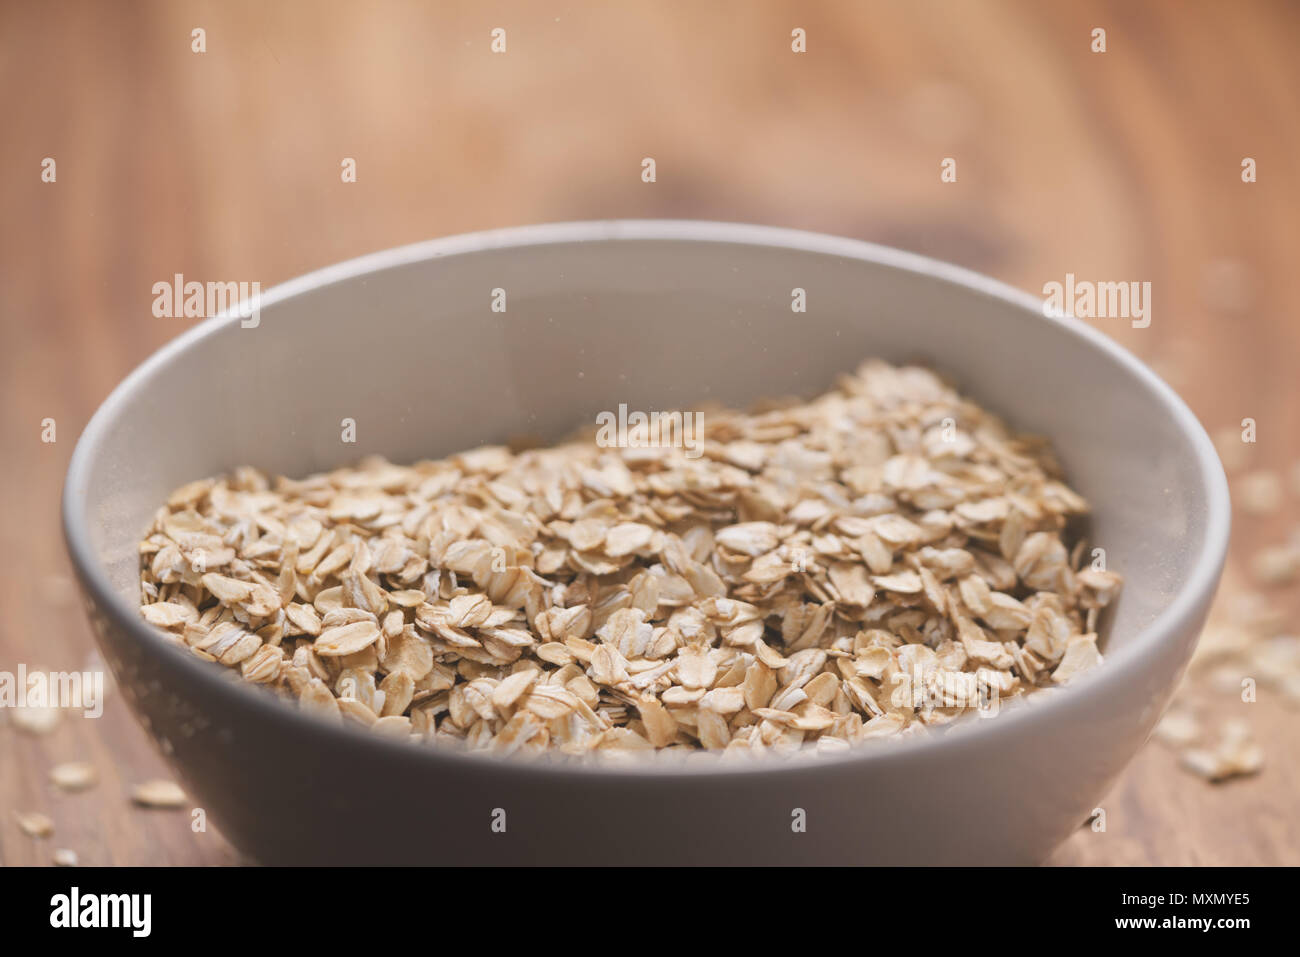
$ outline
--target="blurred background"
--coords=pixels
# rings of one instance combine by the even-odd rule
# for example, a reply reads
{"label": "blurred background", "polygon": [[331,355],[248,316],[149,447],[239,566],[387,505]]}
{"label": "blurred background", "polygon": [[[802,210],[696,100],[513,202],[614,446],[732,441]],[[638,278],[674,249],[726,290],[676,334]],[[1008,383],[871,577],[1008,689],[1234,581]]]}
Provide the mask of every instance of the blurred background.
{"label": "blurred background", "polygon": [[[1300,412],[1295,382],[1300,338],[1293,279],[1299,255],[1300,5],[1279,0],[1054,3],[941,0],[572,3],[15,2],[0,3],[0,413],[5,439],[0,490],[0,667],[83,668],[94,653],[63,551],[56,507],[75,438],[101,400],[132,367],[197,320],[154,318],[152,284],[172,278],[276,282],[339,260],[420,239],[494,227],[583,218],[680,217],[754,222],[824,231],[894,245],[977,269],[1034,293],[1065,277],[1152,283],[1151,327],[1098,319],[1097,326],[1155,366],[1222,442],[1239,509],[1221,621],[1260,640],[1295,630],[1296,590],[1262,581],[1252,564],[1262,548],[1298,541]],[[1263,773],[1213,786],[1179,769],[1178,750],[1150,745],[1103,802],[1106,830],[1085,827],[1058,852],[1054,863],[1271,864],[1300,861],[1300,710],[1264,690],[1253,704],[1231,691],[1233,658],[1225,651],[1192,694],[1205,723],[1244,719],[1267,755]],[[76,848],[82,863],[235,863],[238,857],[215,832],[192,834],[187,813],[132,809],[131,786],[167,772],[118,699],[99,721],[66,720],[46,735],[25,734],[0,712],[0,864],[49,864],[54,847]],[[50,767],[74,759],[95,765],[99,784],[76,795],[50,785]],[[39,841],[20,831],[13,812],[35,810],[54,819],[55,836]],[[1258,442],[1240,443],[1241,419],[1256,420]],[[656,159],[657,182],[641,181],[642,158]],[[506,52],[491,52],[493,28],[504,28]],[[56,442],[40,441],[45,418],[57,422]],[[940,181],[944,159],[955,159],[956,182]],[[806,53],[791,50],[794,29],[806,31]],[[342,182],[344,159],[355,159],[356,182]],[[1258,181],[1243,182],[1245,159],[1253,159]]]}

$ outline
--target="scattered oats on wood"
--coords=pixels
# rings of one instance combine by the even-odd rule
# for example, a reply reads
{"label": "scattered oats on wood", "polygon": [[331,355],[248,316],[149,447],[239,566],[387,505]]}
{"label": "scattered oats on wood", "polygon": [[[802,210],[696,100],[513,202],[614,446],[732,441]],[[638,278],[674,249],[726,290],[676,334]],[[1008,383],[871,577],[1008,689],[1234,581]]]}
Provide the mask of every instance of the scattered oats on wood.
{"label": "scattered oats on wood", "polygon": [[1270,687],[1282,687],[1289,678],[1300,676],[1300,637],[1293,635],[1278,635],[1257,643],[1250,648],[1247,657],[1248,666],[1253,674],[1257,675],[1260,683]]}
{"label": "scattered oats on wood", "polygon": [[517,452],[490,446],[404,467],[377,458],[305,479],[269,477],[249,467],[184,486],[171,496],[140,544],[142,615],[177,644],[292,698],[312,713],[395,737],[506,754],[624,755],[641,751],[830,754],[863,740],[919,733],[991,698],[1040,696],[1100,662],[1096,620],[1120,590],[1121,578],[1085,564],[1086,544],[1074,530],[1089,506],[1067,485],[1045,440],[1019,435],[927,370],[872,361],[815,400],[770,402],[753,412],[705,410],[702,457],[678,448],[602,448],[593,429],[560,445]]}
{"label": "scattered oats on wood", "polygon": [[1220,695],[1239,695],[1243,692],[1246,680],[1250,677],[1245,671],[1244,663],[1238,661],[1233,661],[1219,666],[1210,671],[1205,678],[1205,685]]}
{"label": "scattered oats on wood", "polygon": [[40,838],[50,837],[54,830],[53,822],[48,816],[40,812],[15,812],[16,819],[21,830],[29,836]]}
{"label": "scattered oats on wood", "polygon": [[1263,593],[1245,590],[1235,581],[1236,577],[1230,562],[1228,573],[1233,583],[1221,590],[1225,599],[1225,612],[1237,626],[1243,628],[1260,637],[1267,637],[1277,634],[1288,625],[1288,617],[1284,610]]}
{"label": "scattered oats on wood", "polygon": [[1207,671],[1225,662],[1233,662],[1248,651],[1257,638],[1252,628],[1232,622],[1224,622],[1220,620],[1211,620],[1203,629],[1190,663],[1192,669],[1198,671]]}
{"label": "scattered oats on wood", "polygon": [[[1289,706],[1300,705],[1300,636],[1282,633],[1290,622],[1282,607],[1264,595],[1244,587],[1239,558],[1231,555],[1221,585],[1187,674],[1166,717],[1157,727],[1153,737],[1179,752],[1182,768],[1212,781],[1237,774],[1253,773],[1263,767],[1264,755],[1260,745],[1227,735],[1228,747],[1208,747],[1199,728],[1192,733],[1191,710],[1193,706],[1206,724],[1216,713],[1239,708],[1248,678],[1262,701],[1266,696]],[[1186,755],[1187,745],[1197,745]]]}
{"label": "scattered oats on wood", "polygon": [[174,782],[161,779],[152,779],[137,785],[132,792],[132,800],[137,804],[148,808],[171,809],[183,807],[187,799],[183,790]]}
{"label": "scattered oats on wood", "polygon": [[50,779],[56,786],[65,791],[74,792],[91,788],[97,781],[97,772],[93,765],[86,762],[66,762],[54,766],[50,773]]}
{"label": "scattered oats on wood", "polygon": [[50,733],[58,725],[61,718],[61,711],[58,707],[38,706],[22,706],[11,710],[12,721],[15,727],[24,732],[34,735],[44,735]]}
{"label": "scattered oats on wood", "polygon": [[1194,773],[1211,781],[1221,781],[1233,777],[1257,773],[1263,767],[1264,757],[1262,749],[1252,740],[1248,724],[1240,720],[1231,720],[1224,723],[1217,743],[1211,748],[1189,748],[1183,752],[1181,758],[1183,766]]}
{"label": "scattered oats on wood", "polygon": [[55,866],[66,867],[73,867],[77,866],[79,862],[79,858],[76,852],[70,849],[64,848],[54,849],[52,857],[52,861]]}
{"label": "scattered oats on wood", "polygon": [[1252,559],[1251,566],[1254,576],[1261,584],[1273,587],[1292,584],[1300,574],[1300,547],[1292,543],[1268,546],[1258,551]]}
{"label": "scattered oats on wood", "polygon": [[1200,739],[1201,729],[1196,717],[1191,710],[1183,707],[1171,707],[1165,714],[1155,728],[1153,734],[1163,743],[1172,747],[1185,747],[1195,743]]}
{"label": "scattered oats on wood", "polygon": [[1243,475],[1238,481],[1235,500],[1244,511],[1256,515],[1269,515],[1275,512],[1281,507],[1283,500],[1283,488],[1281,478],[1274,470],[1260,470]]}

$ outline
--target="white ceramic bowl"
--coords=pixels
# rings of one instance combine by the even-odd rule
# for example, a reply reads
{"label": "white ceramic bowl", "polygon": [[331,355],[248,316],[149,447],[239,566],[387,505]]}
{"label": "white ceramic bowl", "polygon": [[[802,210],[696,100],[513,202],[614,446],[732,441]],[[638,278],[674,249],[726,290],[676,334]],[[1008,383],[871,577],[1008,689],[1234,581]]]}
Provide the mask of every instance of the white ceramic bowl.
{"label": "white ceramic bowl", "polygon": [[[264,295],[259,326],[242,329],[238,317],[213,319],[178,337],[128,377],[90,422],[72,458],[64,499],[65,533],[102,646],[134,708],[213,821],[243,850],[266,862],[1008,863],[1040,861],[1086,818],[1152,729],[1188,661],[1221,570],[1230,528],[1224,473],[1204,431],[1175,394],[1133,357],[1078,321],[1044,318],[1039,300],[959,268],[857,241],[763,227],[696,222],[618,221],[537,226],[447,238],[367,256],[289,282]],[[710,398],[741,405],[771,394],[816,394],[867,356],[930,362],[1015,426],[1051,437],[1072,483],[1095,505],[1090,535],[1127,582],[1110,620],[1103,668],[1038,704],[959,723],[946,733],[795,762],[616,769],[543,767],[399,744],[323,724],[164,643],[138,617],[136,542],[167,493],[183,482],[244,463],[298,476],[379,452],[398,462],[441,455],[522,433],[558,436],[609,408],[666,409]],[[808,312],[791,313],[792,288],[806,289]],[[344,418],[357,421],[356,445],[339,441]],[[495,288],[507,290],[507,312],[489,309]],[[490,828],[496,808],[506,811],[506,834]],[[796,807],[808,817],[806,833],[791,830]]]}

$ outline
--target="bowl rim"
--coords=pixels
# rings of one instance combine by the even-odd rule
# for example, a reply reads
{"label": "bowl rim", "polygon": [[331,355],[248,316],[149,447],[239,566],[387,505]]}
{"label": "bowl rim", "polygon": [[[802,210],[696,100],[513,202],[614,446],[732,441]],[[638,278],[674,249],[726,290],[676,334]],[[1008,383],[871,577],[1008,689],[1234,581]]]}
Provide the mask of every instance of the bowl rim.
{"label": "bowl rim", "polygon": [[112,586],[82,525],[90,467],[123,403],[160,367],[241,318],[235,307],[180,333],[132,370],[108,395],[85,426],[70,458],[60,507],[64,537],[76,573],[95,606],[150,653],[164,653],[229,707],[251,710],[269,721],[280,721],[342,747],[360,745],[386,751],[392,760],[428,761],[449,771],[483,769],[545,775],[591,774],[627,778],[701,777],[781,774],[797,770],[942,755],[977,739],[1008,735],[1035,716],[1083,711],[1102,695],[1108,679],[1149,660],[1195,618],[1199,606],[1211,599],[1225,560],[1230,530],[1230,502],[1225,472],[1206,430],[1180,397],[1139,359],[1085,322],[1046,310],[1040,298],[982,274],[922,255],[856,239],[781,227],[701,220],[621,219],[548,223],[459,234],[399,246],[339,262],[277,284],[259,296],[262,308],[357,277],[429,260],[511,248],[593,242],[654,241],[747,245],[829,255],[905,271],[965,288],[1056,325],[1079,346],[1096,350],[1137,380],[1162,404],[1193,450],[1207,503],[1204,541],[1185,582],[1170,602],[1124,647],[1108,655],[1103,667],[1053,694],[1018,702],[993,720],[962,720],[925,733],[828,754],[815,752],[747,761],[688,760],[574,761],[521,760],[385,738],[349,724],[335,725],[306,714],[274,695],[232,681],[226,669],[201,660],[165,640]]}

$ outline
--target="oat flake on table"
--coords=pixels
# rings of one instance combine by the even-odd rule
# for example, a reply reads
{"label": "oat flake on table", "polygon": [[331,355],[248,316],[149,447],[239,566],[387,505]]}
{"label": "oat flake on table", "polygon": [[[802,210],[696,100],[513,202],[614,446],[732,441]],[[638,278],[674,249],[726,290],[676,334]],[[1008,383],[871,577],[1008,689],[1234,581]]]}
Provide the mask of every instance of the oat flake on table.
{"label": "oat flake on table", "polygon": [[186,802],[186,795],[179,785],[165,779],[152,779],[135,786],[132,792],[132,799],[136,804],[146,808],[173,809],[183,807]]}
{"label": "oat flake on table", "polygon": [[503,753],[686,750],[787,752],[813,745],[821,752],[948,722],[985,695],[1005,701],[1060,684],[1098,665],[1097,616],[1119,591],[1119,575],[1089,567],[1085,543],[1068,535],[1066,521],[1087,511],[1086,502],[1066,485],[1044,440],[1017,435],[927,370],[872,361],[812,402],[770,402],[757,412],[703,409],[704,456],[692,458],[679,448],[600,448],[590,433],[555,447],[519,452],[490,446],[407,467],[376,459],[306,479],[270,478],[248,467],[174,491],[141,544],[143,616],[197,656],[237,669],[247,681],[281,690],[324,719],[370,727],[378,734]]}
{"label": "oat flake on table", "polygon": [[84,790],[94,786],[98,779],[97,772],[93,765],[86,762],[65,762],[52,767],[50,774],[51,781],[62,790],[72,792]]}
{"label": "oat flake on table", "polygon": [[46,815],[40,812],[16,812],[16,818],[20,829],[28,836],[40,838],[48,837],[53,834],[54,828],[53,821]]}

